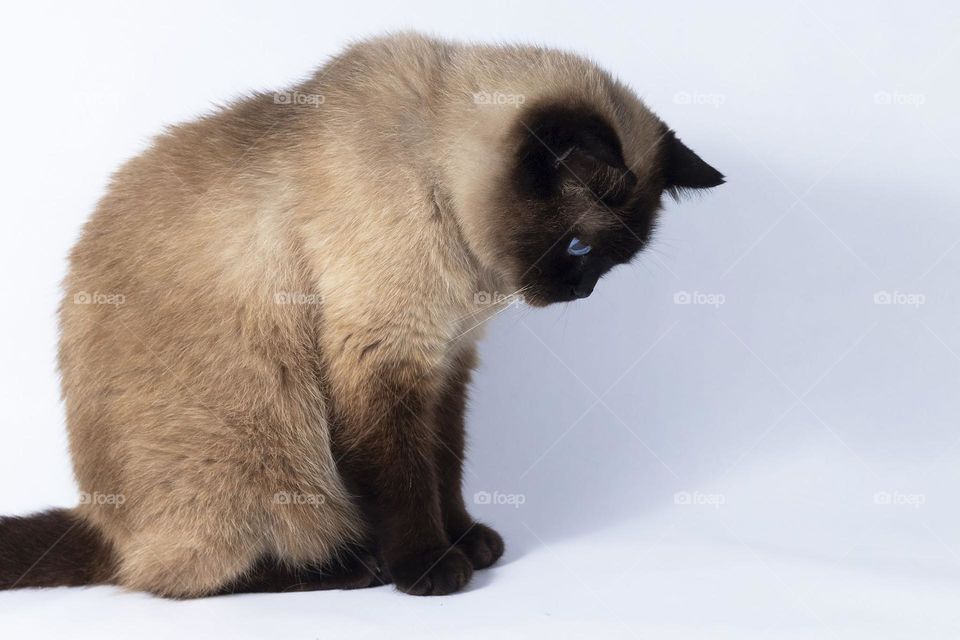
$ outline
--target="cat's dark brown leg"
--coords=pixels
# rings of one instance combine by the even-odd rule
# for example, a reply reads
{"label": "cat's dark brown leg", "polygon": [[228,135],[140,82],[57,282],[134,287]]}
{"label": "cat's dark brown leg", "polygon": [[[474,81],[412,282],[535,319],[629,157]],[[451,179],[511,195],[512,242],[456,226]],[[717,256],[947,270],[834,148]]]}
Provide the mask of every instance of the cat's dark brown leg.
{"label": "cat's dark brown leg", "polygon": [[462,474],[465,452],[465,416],[468,387],[473,369],[476,365],[475,349],[471,348],[458,358],[454,371],[448,380],[438,402],[435,419],[440,437],[440,445],[437,450],[437,468],[441,505],[445,529],[450,540],[468,556],[474,569],[483,569],[495,563],[503,554],[504,544],[500,535],[490,527],[474,521],[466,509],[462,492]]}
{"label": "cat's dark brown leg", "polygon": [[363,506],[371,534],[377,538],[380,553],[389,575],[399,590],[418,595],[440,595],[459,591],[472,576],[472,564],[461,549],[452,545],[443,525],[436,464],[437,430],[432,416],[442,387],[431,374],[415,364],[381,362],[369,375],[341,383],[331,396],[336,399],[334,415],[334,450],[341,473]]}

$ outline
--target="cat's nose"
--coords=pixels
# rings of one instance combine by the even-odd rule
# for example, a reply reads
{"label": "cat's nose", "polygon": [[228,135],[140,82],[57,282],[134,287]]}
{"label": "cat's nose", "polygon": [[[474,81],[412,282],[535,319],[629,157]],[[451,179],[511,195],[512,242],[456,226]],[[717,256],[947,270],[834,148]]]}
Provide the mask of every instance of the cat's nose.
{"label": "cat's nose", "polygon": [[581,299],[586,298],[590,296],[593,290],[595,285],[593,284],[589,285],[579,284],[572,289],[572,294],[574,298]]}
{"label": "cat's nose", "polygon": [[585,273],[580,279],[571,289],[571,293],[574,298],[580,299],[588,297],[591,295],[596,285],[600,275],[597,271],[596,273]]}

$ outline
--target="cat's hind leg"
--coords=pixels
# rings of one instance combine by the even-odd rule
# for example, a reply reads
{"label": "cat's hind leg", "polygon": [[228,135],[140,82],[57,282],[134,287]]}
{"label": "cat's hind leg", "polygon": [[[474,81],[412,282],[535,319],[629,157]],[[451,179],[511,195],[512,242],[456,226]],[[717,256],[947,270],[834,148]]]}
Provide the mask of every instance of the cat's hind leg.
{"label": "cat's hind leg", "polygon": [[218,533],[182,530],[176,535],[166,525],[163,530],[139,531],[118,547],[119,563],[116,582],[126,588],[172,598],[185,598],[202,597],[219,592],[223,587],[250,571],[263,551],[257,540],[226,531]]}
{"label": "cat's hind leg", "polygon": [[358,547],[350,547],[340,552],[339,557],[321,565],[309,566],[288,566],[271,557],[262,558],[245,574],[220,590],[217,595],[241,593],[267,593],[366,588],[384,585],[389,582],[389,578],[379,560],[373,553]]}

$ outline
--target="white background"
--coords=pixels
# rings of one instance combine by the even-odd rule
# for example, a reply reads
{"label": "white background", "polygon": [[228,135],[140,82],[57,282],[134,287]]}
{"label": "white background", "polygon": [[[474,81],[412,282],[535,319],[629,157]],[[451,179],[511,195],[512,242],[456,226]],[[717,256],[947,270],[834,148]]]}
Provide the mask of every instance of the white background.
{"label": "white background", "polygon": [[[960,7],[955,3],[639,3],[349,3],[209,2],[20,4],[7,8],[0,31],[2,170],[0,254],[0,514],[75,503],[55,371],[55,310],[67,251],[118,163],[140,150],[163,125],[193,117],[248,90],[279,88],[304,76],[352,38],[410,26],[450,37],[545,43],[586,53],[627,82],[700,154],[728,176],[728,184],[699,199],[668,205],[655,248],[602,282],[590,300],[549,310],[511,309],[492,322],[472,400],[468,501],[481,490],[515,503],[472,507],[507,538],[508,552],[498,567],[477,575],[467,592],[446,598],[416,599],[391,590],[242,596],[176,603],[106,587],[0,593],[0,635],[6,638],[181,637],[282,638],[447,637],[851,638],[955,638],[960,636],[960,516],[958,512],[960,349],[957,80],[960,75]],[[680,291],[697,301],[723,304],[675,304]],[[893,304],[875,304],[877,292],[890,293]]]}

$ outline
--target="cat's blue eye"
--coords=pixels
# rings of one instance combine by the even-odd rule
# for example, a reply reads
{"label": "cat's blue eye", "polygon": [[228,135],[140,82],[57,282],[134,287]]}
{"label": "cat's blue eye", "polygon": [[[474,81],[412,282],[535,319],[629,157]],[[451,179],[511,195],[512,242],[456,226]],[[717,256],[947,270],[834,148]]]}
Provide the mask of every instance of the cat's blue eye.
{"label": "cat's blue eye", "polygon": [[591,246],[583,242],[578,238],[574,237],[571,240],[567,248],[567,253],[574,256],[581,256],[585,255],[591,251]]}

